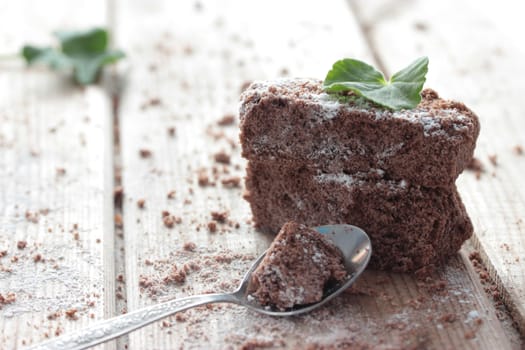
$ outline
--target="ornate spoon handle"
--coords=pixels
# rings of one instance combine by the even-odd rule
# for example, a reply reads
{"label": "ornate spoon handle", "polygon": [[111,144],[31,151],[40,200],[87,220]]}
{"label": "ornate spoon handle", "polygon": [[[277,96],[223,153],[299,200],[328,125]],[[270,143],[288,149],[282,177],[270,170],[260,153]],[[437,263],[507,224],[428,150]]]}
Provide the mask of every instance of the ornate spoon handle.
{"label": "ornate spoon handle", "polygon": [[171,300],[141,309],[109,319],[101,321],[89,327],[70,334],[67,334],[34,346],[29,348],[29,350],[56,350],[60,349],[75,350],[85,349],[90,347],[110,340],[147,325],[153,322],[187,309],[204,304],[219,302],[232,302],[234,303],[238,301],[234,294],[206,294]]}

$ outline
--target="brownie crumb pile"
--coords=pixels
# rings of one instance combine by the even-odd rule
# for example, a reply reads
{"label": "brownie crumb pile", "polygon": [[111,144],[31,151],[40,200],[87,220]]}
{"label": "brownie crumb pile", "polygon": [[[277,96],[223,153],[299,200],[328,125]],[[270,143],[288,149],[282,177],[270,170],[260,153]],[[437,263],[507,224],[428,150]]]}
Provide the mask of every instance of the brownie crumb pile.
{"label": "brownie crumb pile", "polygon": [[273,306],[280,310],[284,310],[299,305],[314,303],[322,299],[325,286],[331,282],[343,281],[347,275],[343,262],[342,253],[328,238],[304,225],[293,222],[289,222],[284,225],[270,247],[265,257],[257,269],[253,272],[249,290],[251,294],[260,304]]}

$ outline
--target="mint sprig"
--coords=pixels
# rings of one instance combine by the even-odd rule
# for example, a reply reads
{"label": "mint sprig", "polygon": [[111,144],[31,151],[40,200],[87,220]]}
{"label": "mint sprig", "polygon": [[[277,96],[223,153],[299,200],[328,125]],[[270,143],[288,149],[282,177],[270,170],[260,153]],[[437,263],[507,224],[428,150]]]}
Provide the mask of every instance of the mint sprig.
{"label": "mint sprig", "polygon": [[387,81],[383,74],[367,63],[354,59],[343,59],[334,63],[332,68],[328,73],[324,81],[323,86],[324,90],[329,93],[338,93],[347,91],[351,91],[379,105],[393,110],[410,109],[415,108],[421,100],[420,93],[426,80],[425,76],[428,71],[428,57],[420,57],[408,66],[395,74]]}
{"label": "mint sprig", "polygon": [[109,37],[107,30],[100,28],[96,28],[84,31],[59,31],[54,34],[60,42],[60,47],[40,47],[31,45],[27,45],[22,48],[21,54],[28,64],[41,63],[46,64],[54,70],[72,69],[74,78],[76,82],[82,85],[90,84],[96,81],[103,66],[113,63],[117,61],[125,56],[122,51],[108,49]]}

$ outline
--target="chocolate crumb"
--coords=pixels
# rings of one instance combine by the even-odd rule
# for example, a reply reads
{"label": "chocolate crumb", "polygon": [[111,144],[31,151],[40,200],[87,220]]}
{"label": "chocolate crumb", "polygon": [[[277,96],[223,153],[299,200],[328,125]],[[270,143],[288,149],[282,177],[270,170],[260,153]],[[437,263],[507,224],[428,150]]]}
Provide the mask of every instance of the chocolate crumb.
{"label": "chocolate crumb", "polygon": [[447,313],[449,314],[445,314],[440,317],[439,320],[442,322],[452,323],[456,321],[457,317],[456,315],[452,313]]}
{"label": "chocolate crumb", "polygon": [[241,178],[237,176],[231,176],[233,177],[228,177],[221,180],[222,185],[227,188],[236,188],[240,187]]}
{"label": "chocolate crumb", "polygon": [[202,187],[204,187],[210,185],[210,183],[208,175],[207,175],[205,170],[203,169],[198,172],[198,185]]}
{"label": "chocolate crumb", "polygon": [[143,209],[145,206],[145,199],[141,199],[143,198],[137,200],[137,204],[138,208]]}
{"label": "chocolate crumb", "polygon": [[174,137],[176,134],[176,128],[172,126],[173,127],[168,127],[167,131],[169,136],[172,137]]}
{"label": "chocolate crumb", "polygon": [[226,164],[230,164],[230,155],[228,154],[224,151],[220,151],[214,155],[214,159],[217,163]]}
{"label": "chocolate crumb", "polygon": [[212,221],[208,222],[207,226],[209,231],[213,233],[217,231],[217,223],[215,221]]}
{"label": "chocolate crumb", "polygon": [[4,295],[0,293],[0,309],[1,309],[3,305],[11,304],[15,302],[16,300],[16,294],[12,292],[8,292],[4,297]]}
{"label": "chocolate crumb", "polygon": [[65,311],[65,313],[66,317],[71,320],[77,320],[78,318],[77,311],[79,311],[75,308],[72,308]]}
{"label": "chocolate crumb", "polygon": [[182,269],[178,269],[176,265],[173,265],[168,275],[167,275],[163,278],[163,282],[167,284],[171,283],[182,284],[186,281],[186,276],[187,276],[186,272]]}
{"label": "chocolate crumb", "polygon": [[124,194],[124,191],[122,186],[116,186],[114,189],[114,202],[117,207],[121,207]]}
{"label": "chocolate crumb", "polygon": [[18,241],[17,244],[17,248],[21,250],[25,249],[27,245],[27,242],[25,241]]}
{"label": "chocolate crumb", "polygon": [[178,312],[175,316],[175,320],[178,322],[185,322],[187,319],[187,317],[185,313],[183,312],[179,313]]}
{"label": "chocolate crumb", "polygon": [[168,192],[167,197],[169,199],[174,199],[176,194],[176,191],[174,190],[172,190]]}
{"label": "chocolate crumb", "polygon": [[524,153],[523,147],[522,146],[518,144],[519,145],[516,145],[513,149],[515,154],[518,155],[523,155]]}
{"label": "chocolate crumb", "polygon": [[197,246],[195,243],[191,242],[186,242],[185,244],[184,242],[183,248],[185,251],[189,251],[192,252],[196,250]]}
{"label": "chocolate crumb", "polygon": [[235,116],[231,114],[226,114],[228,115],[225,115],[216,123],[220,126],[226,126],[233,125],[235,122]]}
{"label": "chocolate crumb", "polygon": [[139,152],[141,158],[150,158],[152,155],[152,151],[148,149],[140,149]]}
{"label": "chocolate crumb", "polygon": [[38,262],[42,262],[44,261],[41,255],[42,254],[36,254],[33,256],[33,260],[36,264]]}
{"label": "chocolate crumb", "polygon": [[66,170],[65,168],[57,167],[56,170],[56,175],[59,176],[64,176],[66,174]]}
{"label": "chocolate crumb", "polygon": [[212,219],[220,223],[222,223],[226,222],[227,219],[229,214],[227,211],[220,212],[218,211],[212,211],[211,214]]}
{"label": "chocolate crumb", "polygon": [[492,154],[494,155],[489,155],[488,158],[491,163],[493,166],[497,166],[498,165],[497,156],[496,154]]}

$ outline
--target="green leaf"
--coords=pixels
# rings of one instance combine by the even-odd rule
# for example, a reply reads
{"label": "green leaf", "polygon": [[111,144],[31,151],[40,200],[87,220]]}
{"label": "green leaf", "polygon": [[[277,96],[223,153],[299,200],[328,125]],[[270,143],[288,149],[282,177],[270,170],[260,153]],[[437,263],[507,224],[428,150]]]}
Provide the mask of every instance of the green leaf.
{"label": "green leaf", "polygon": [[421,57],[416,60],[407,67],[393,75],[390,80],[386,80],[383,74],[371,66],[361,61],[353,59],[344,59],[336,62],[328,73],[324,81],[323,86],[326,91],[330,93],[338,93],[347,91],[351,91],[377,104],[393,110],[408,109],[415,108],[421,100],[420,93],[426,80],[425,76],[428,71],[428,57]]}
{"label": "green leaf", "polygon": [[54,33],[61,43],[62,52],[69,56],[82,56],[100,54],[105,52],[108,44],[108,34],[106,30],[99,28],[95,28],[84,31],[58,31]]}
{"label": "green leaf", "polygon": [[67,68],[72,66],[70,61],[67,56],[58,51],[53,48],[49,47],[44,47],[44,48],[27,45],[22,48],[22,55],[28,64],[30,65],[38,62],[47,64],[54,69],[60,69]]}
{"label": "green leaf", "polygon": [[57,70],[64,69],[72,69],[74,78],[76,82],[83,85],[95,82],[103,66],[116,62],[125,56],[123,52],[119,50],[108,50],[107,46],[109,41],[108,34],[106,30],[98,28],[82,31],[61,31],[54,33],[60,42],[60,48],[29,46],[31,45],[24,46],[22,50],[22,55],[28,64],[39,63],[47,64],[53,69]]}

